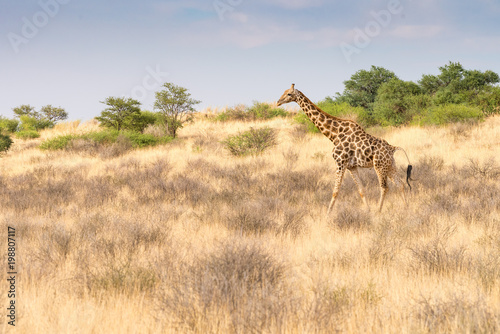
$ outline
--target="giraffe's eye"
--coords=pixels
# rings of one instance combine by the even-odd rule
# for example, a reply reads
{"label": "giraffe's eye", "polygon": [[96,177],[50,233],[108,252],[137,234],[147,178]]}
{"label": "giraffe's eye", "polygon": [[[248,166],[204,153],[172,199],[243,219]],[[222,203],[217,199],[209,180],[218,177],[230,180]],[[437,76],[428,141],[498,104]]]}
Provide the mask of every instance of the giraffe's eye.
{"label": "giraffe's eye", "polygon": [[292,96],[292,94],[290,93],[286,94],[289,96]]}

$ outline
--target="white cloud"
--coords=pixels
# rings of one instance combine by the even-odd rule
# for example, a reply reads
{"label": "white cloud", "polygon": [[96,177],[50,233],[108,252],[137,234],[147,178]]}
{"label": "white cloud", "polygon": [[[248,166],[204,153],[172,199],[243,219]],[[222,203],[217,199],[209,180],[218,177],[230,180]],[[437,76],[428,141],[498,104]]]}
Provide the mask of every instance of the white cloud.
{"label": "white cloud", "polygon": [[183,9],[196,9],[204,11],[213,11],[212,1],[208,2],[201,2],[197,0],[173,0],[166,2],[160,2],[160,1],[152,3],[152,7],[157,11],[166,14],[171,15]]}
{"label": "white cloud", "polygon": [[318,7],[322,5],[325,1],[323,0],[271,0],[265,2],[277,5],[284,8],[291,9],[299,9],[313,7]]}
{"label": "white cloud", "polygon": [[500,36],[475,36],[473,37],[465,37],[462,41],[463,46],[468,49],[473,50],[479,50],[482,52],[500,52]]}
{"label": "white cloud", "polygon": [[[285,26],[272,23],[256,22],[253,17],[248,17],[244,16],[236,17],[229,17],[238,23],[223,25],[205,25],[197,28],[196,38],[198,43],[206,43],[224,45],[234,45],[244,49],[258,47],[276,43],[297,43],[297,45],[307,45],[311,47],[326,47],[337,46],[342,40],[343,34],[337,29],[328,27],[311,30],[305,30],[298,27]],[[247,22],[241,25],[241,21]],[[194,35],[190,33],[191,38]]]}
{"label": "white cloud", "polygon": [[247,23],[248,21],[248,17],[247,15],[240,12],[231,12],[227,14],[227,16],[230,20],[241,23]]}
{"label": "white cloud", "polygon": [[444,31],[444,27],[437,25],[401,25],[389,31],[389,35],[400,38],[411,39],[427,38],[434,37],[440,34]]}

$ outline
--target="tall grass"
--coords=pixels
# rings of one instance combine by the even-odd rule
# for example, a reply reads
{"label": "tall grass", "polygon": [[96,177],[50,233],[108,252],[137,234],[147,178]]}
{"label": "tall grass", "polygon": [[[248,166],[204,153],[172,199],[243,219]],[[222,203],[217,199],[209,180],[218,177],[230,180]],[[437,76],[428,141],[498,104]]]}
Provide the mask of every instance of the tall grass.
{"label": "tall grass", "polygon": [[[331,217],[325,217],[333,183],[334,164],[329,157],[332,148],[326,138],[309,134],[296,135],[294,120],[275,118],[264,123],[276,132],[276,145],[268,148],[265,155],[232,157],[219,144],[225,137],[251,128],[245,120],[214,125],[212,120],[200,120],[186,127],[176,142],[136,151],[131,145],[110,159],[101,144],[69,129],[46,130],[34,143],[67,134],[71,139],[65,150],[43,150],[15,139],[14,147],[0,158],[0,228],[15,227],[19,253],[18,333],[78,332],[149,333],[306,333],[454,333],[458,332],[491,333],[500,331],[500,210],[499,161],[493,156],[499,141],[500,118],[496,117],[467,126],[467,135],[457,135],[453,127],[381,129],[379,134],[392,144],[404,147],[412,161],[415,179],[407,206],[391,185],[382,214],[368,213],[351,178],[346,176]],[[360,174],[373,210],[379,195],[376,173],[364,169]],[[398,165],[404,166],[407,159],[396,154]],[[0,289],[8,291],[7,280],[1,280]],[[0,331],[6,332],[8,324],[1,322]],[[197,145],[203,148],[201,152],[190,148]]]}

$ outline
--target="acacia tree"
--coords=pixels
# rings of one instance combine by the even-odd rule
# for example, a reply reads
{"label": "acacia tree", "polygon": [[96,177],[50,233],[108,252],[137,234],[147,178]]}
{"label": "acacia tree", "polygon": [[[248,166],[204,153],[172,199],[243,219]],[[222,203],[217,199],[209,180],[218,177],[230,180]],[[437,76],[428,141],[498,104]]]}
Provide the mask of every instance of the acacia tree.
{"label": "acacia tree", "polygon": [[373,117],[375,122],[382,125],[398,125],[406,123],[410,121],[414,113],[426,108],[430,103],[430,97],[423,95],[420,86],[411,81],[404,81],[397,78],[393,78],[379,87],[375,101],[373,105]]}
{"label": "acacia tree", "polygon": [[336,101],[340,102],[346,102],[355,107],[362,107],[366,109],[371,110],[379,88],[382,84],[396,77],[395,73],[382,67],[372,66],[370,70],[360,70],[351,76],[350,80],[344,81],[345,88],[343,93],[341,95],[337,93]]}
{"label": "acacia tree", "polygon": [[478,70],[467,70],[458,62],[455,63],[450,61],[449,63],[441,67],[439,67],[440,73],[439,75],[423,75],[419,83],[425,93],[433,95],[441,91],[446,91],[450,94],[456,94],[462,91],[471,91],[476,93],[488,86],[491,86],[498,83],[500,80],[499,74],[489,70],[482,72]]}
{"label": "acacia tree", "polygon": [[40,114],[42,114],[44,118],[51,122],[51,123],[55,123],[58,121],[67,119],[68,115],[68,114],[63,108],[59,107],[54,107],[51,105],[46,105],[48,106],[43,106],[40,111]]}
{"label": "acacia tree", "polygon": [[49,127],[53,127],[58,121],[67,119],[68,114],[63,108],[59,107],[54,107],[50,105],[43,106],[40,111],[36,111],[35,108],[30,105],[23,105],[13,108],[14,113],[21,121],[20,130],[33,130],[37,131]]}
{"label": "acacia tree", "polygon": [[167,132],[175,138],[178,129],[183,127],[184,123],[192,120],[192,114],[195,110],[193,106],[202,102],[191,98],[191,95],[186,88],[181,87],[171,83],[166,83],[163,85],[164,89],[156,93],[156,101],[153,107],[161,113]]}
{"label": "acacia tree", "polygon": [[100,122],[102,126],[116,129],[117,130],[121,130],[125,128],[127,123],[128,123],[135,118],[140,117],[140,102],[131,98],[117,97],[109,97],[105,99],[107,100],[100,102],[107,105],[108,107],[102,111],[100,116],[94,118]]}
{"label": "acacia tree", "polygon": [[14,113],[17,117],[26,116],[33,117],[37,119],[41,118],[40,117],[40,115],[37,111],[36,112],[34,107],[30,105],[22,105],[18,107],[16,107],[12,109]]}

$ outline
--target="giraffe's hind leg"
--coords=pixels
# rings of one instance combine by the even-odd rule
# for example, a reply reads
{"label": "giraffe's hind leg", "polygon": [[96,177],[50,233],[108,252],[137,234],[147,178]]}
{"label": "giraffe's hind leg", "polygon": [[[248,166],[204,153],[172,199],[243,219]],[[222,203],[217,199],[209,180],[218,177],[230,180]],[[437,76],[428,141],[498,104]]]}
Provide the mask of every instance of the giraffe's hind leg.
{"label": "giraffe's hind leg", "polygon": [[377,174],[380,186],[380,198],[378,204],[378,212],[381,212],[386,194],[388,190],[387,177],[388,179],[387,173],[387,169],[383,168],[377,168],[377,166],[375,166],[375,170]]}
{"label": "giraffe's hind leg", "polygon": [[329,205],[327,213],[329,215],[333,206],[334,206],[340,187],[342,183],[343,177],[345,172],[345,168],[343,166],[339,165],[335,175],[335,183],[332,195],[332,198]]}
{"label": "giraffe's hind leg", "polygon": [[390,175],[389,173],[389,178],[394,182],[395,186],[399,189],[404,202],[406,206],[408,205],[408,201],[407,201],[404,183],[402,179],[397,175],[397,172],[395,168],[394,167],[391,171]]}
{"label": "giraffe's hind leg", "polygon": [[368,204],[365,196],[365,192],[364,187],[359,176],[359,172],[357,167],[353,167],[348,169],[358,189],[359,194],[362,199],[368,210],[369,212],[370,210],[370,208]]}

